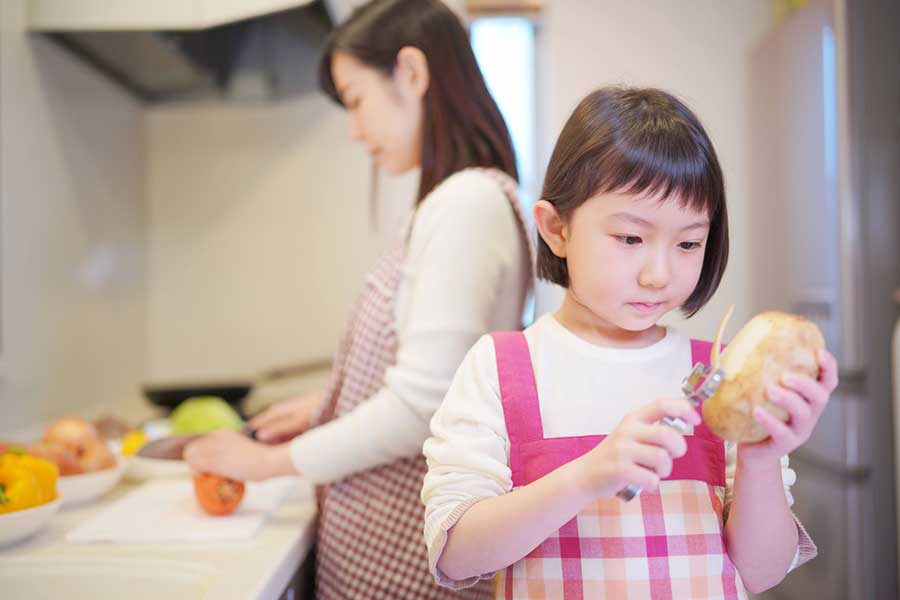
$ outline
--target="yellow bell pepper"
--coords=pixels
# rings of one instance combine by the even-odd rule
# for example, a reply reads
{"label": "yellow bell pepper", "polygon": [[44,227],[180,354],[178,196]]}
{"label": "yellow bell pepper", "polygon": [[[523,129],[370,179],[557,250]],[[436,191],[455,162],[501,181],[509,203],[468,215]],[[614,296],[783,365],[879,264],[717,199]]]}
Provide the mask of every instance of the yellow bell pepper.
{"label": "yellow bell pepper", "polygon": [[56,485],[59,474],[59,467],[54,463],[45,459],[27,454],[20,457],[20,462],[23,466],[34,474],[38,482],[41,493],[41,503],[49,502],[55,499],[57,495]]}
{"label": "yellow bell pepper", "polygon": [[0,456],[0,513],[23,509],[52,501],[57,497],[56,484],[59,474],[57,465],[44,459],[30,455],[6,453]]}
{"label": "yellow bell pepper", "polygon": [[36,476],[22,465],[8,463],[0,466],[0,515],[30,508],[41,504],[41,489]]}
{"label": "yellow bell pepper", "polygon": [[145,433],[141,430],[130,430],[122,439],[122,451],[123,456],[133,456],[147,443],[148,439]]}

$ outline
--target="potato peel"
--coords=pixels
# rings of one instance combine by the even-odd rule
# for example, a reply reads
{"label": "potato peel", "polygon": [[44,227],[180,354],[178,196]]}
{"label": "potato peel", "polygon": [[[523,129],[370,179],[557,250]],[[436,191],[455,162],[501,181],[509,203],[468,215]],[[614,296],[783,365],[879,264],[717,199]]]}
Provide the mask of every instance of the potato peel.
{"label": "potato peel", "polygon": [[714,369],[719,367],[720,363],[720,356],[721,340],[726,326],[734,311],[734,306],[732,303],[728,308],[720,323],[711,351],[711,367]]}

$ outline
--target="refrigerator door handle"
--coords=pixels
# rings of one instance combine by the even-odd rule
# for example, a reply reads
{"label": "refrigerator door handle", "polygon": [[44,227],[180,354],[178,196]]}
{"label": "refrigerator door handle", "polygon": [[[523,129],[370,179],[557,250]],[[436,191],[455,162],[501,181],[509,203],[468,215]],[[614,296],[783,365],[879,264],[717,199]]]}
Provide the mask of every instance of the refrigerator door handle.
{"label": "refrigerator door handle", "polygon": [[[894,395],[893,412],[895,421],[894,425],[895,437],[900,431],[900,317],[898,317],[894,330],[891,353],[892,374]],[[897,471],[895,480],[898,487],[896,495],[898,514],[900,514],[900,439],[895,439],[895,463]],[[894,301],[900,306],[900,287],[894,291]],[[900,548],[900,528],[898,528],[898,548]],[[900,553],[898,553],[898,569],[900,569]]]}

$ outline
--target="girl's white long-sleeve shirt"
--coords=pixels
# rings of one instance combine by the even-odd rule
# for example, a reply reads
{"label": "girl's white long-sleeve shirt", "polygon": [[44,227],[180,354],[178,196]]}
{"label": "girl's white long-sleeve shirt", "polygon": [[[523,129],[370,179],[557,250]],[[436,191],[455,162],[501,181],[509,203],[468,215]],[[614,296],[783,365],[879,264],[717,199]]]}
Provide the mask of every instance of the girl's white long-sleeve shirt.
{"label": "girl's white long-sleeve shirt", "polygon": [[296,437],[289,446],[293,465],[304,477],[316,483],[328,483],[369,468],[421,453],[422,444],[429,435],[429,421],[441,402],[464,355],[484,332],[501,329],[519,329],[521,323],[526,285],[531,276],[529,253],[510,203],[498,183],[484,172],[465,170],[446,179],[423,200],[414,217],[394,310],[398,347],[396,364],[386,369],[384,387],[350,413]]}
{"label": "girl's white long-sleeve shirt", "polygon": [[[544,434],[546,438],[609,434],[625,415],[659,398],[680,396],[682,380],[692,370],[691,339],[669,328],[662,340],[648,347],[639,349],[619,349],[598,346],[580,338],[561,325],[553,315],[544,315],[525,331],[533,366]],[[475,501],[509,493],[513,488],[509,463],[509,442],[500,395],[493,338],[486,335],[481,338],[466,356],[441,406],[431,421],[432,436],[423,446],[429,469],[424,481],[422,499],[426,507],[425,537],[431,563],[435,565],[446,542],[447,531]],[[726,486],[724,502],[726,513],[731,502],[736,464],[736,444],[724,442],[726,449]],[[790,489],[797,477],[784,456],[781,462],[784,487],[789,505],[794,504]],[[436,572],[442,584],[459,587],[461,582],[453,582]]]}

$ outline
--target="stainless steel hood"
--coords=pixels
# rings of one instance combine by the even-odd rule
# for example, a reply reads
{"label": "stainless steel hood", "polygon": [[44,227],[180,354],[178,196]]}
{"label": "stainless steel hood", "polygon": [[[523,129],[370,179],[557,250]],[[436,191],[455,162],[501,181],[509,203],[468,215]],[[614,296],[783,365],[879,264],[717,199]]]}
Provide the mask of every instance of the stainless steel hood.
{"label": "stainless steel hood", "polygon": [[207,98],[268,100],[289,96],[298,90],[291,84],[297,81],[295,53],[316,51],[336,20],[345,16],[356,0],[133,0],[28,0],[28,20],[30,32],[50,38],[90,64],[142,100],[149,103]]}

